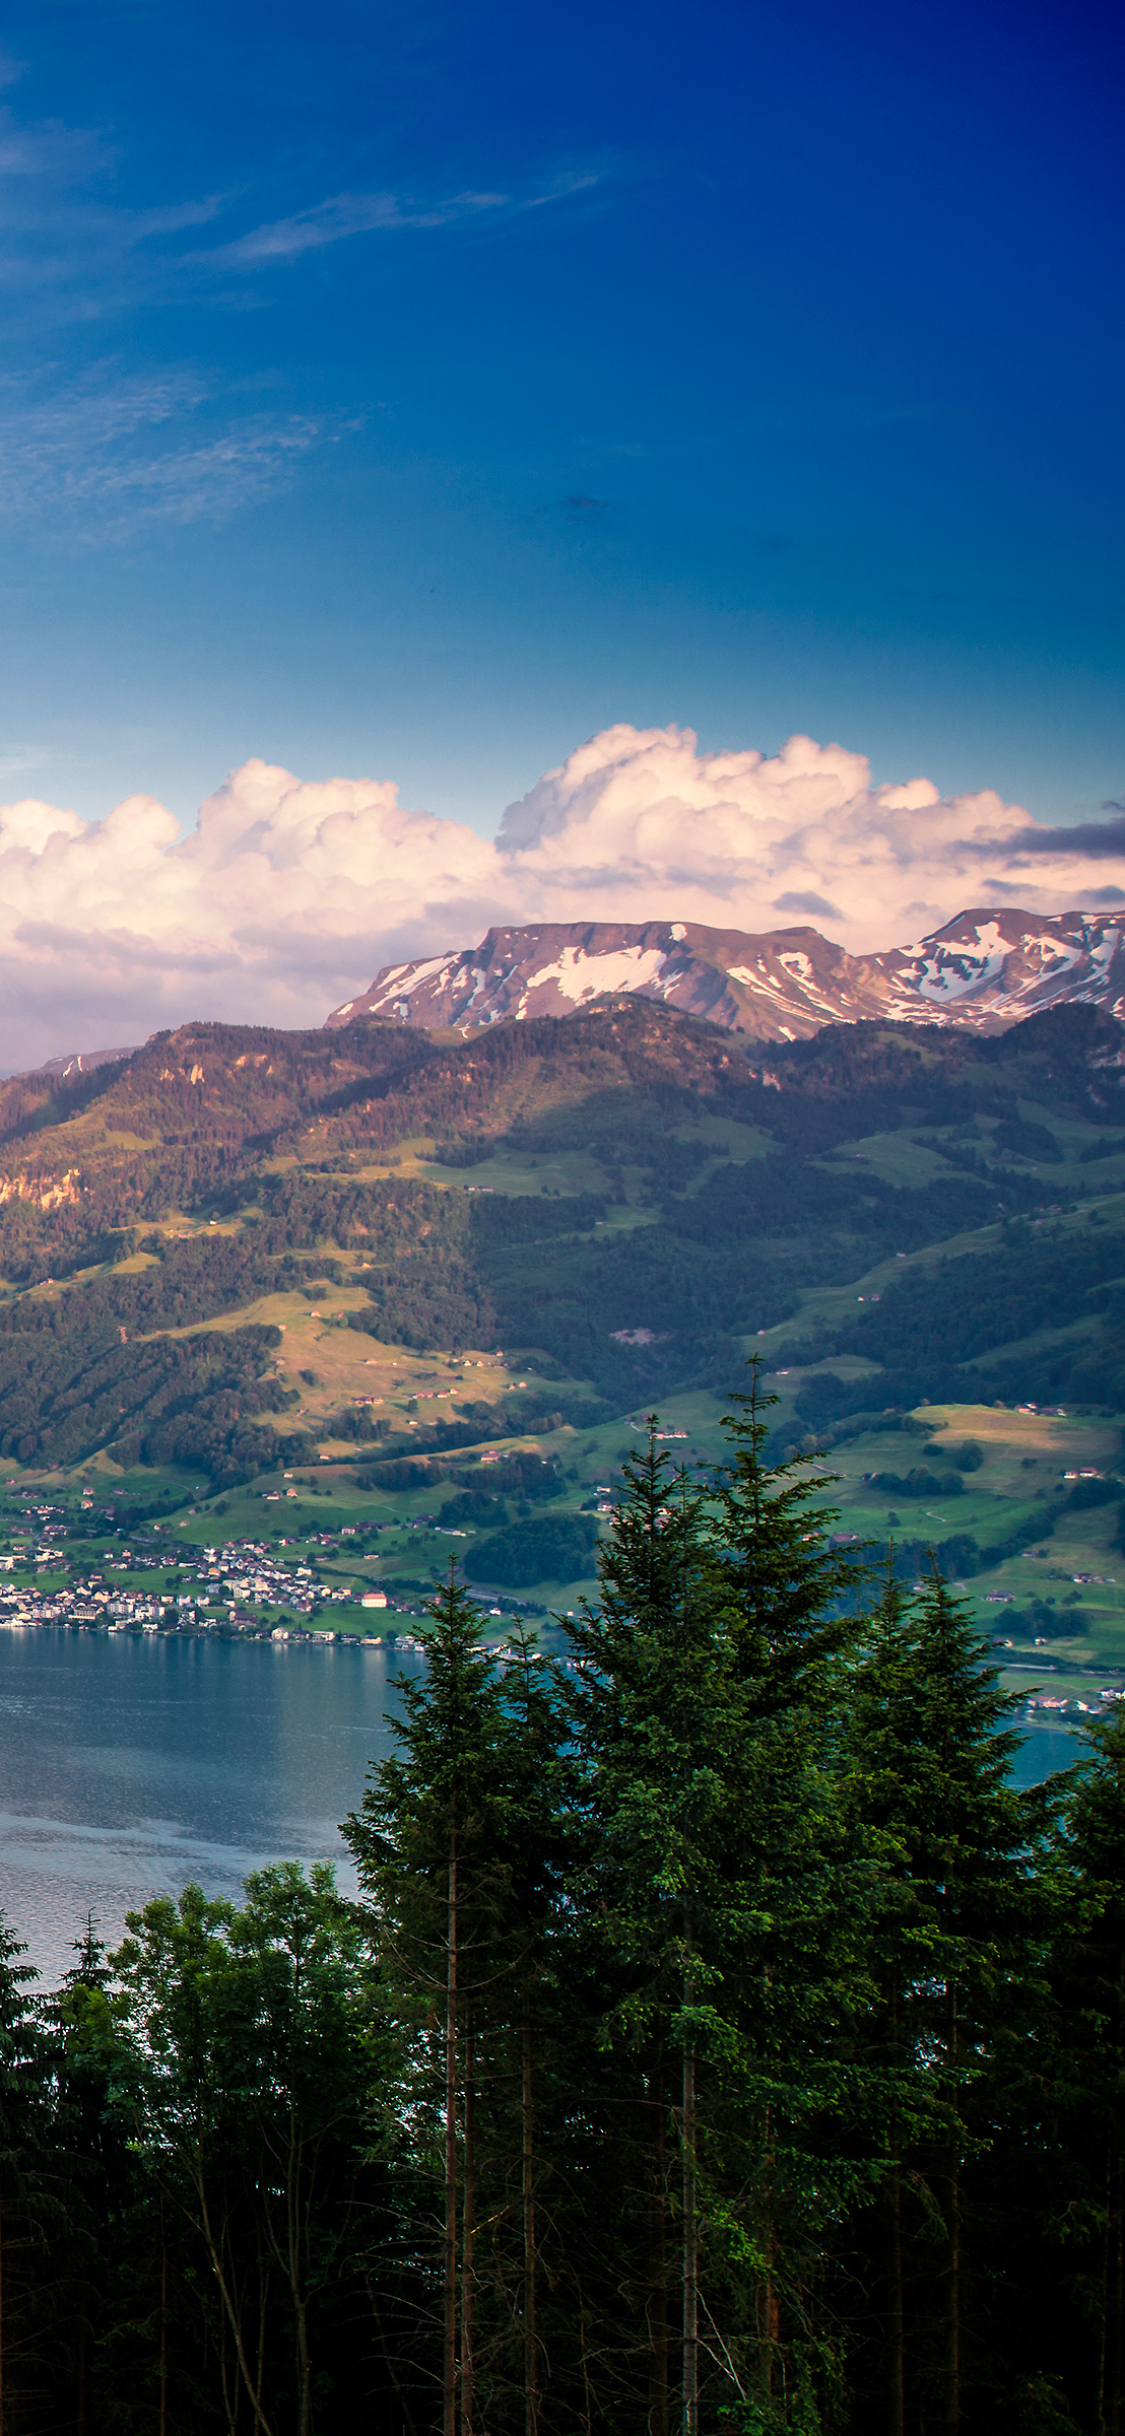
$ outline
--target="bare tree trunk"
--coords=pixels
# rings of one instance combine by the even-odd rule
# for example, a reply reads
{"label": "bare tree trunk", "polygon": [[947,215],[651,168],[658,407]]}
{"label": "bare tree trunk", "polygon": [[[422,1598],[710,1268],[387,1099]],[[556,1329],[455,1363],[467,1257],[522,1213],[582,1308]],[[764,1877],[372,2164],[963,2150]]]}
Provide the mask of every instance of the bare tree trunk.
{"label": "bare tree trunk", "polygon": [[1120,2436],[1122,2417],[1123,2318],[1125,2311],[1125,2227],[1123,2223],[1122,2157],[1116,2146],[1110,2156],[1107,2172],[1108,2194],[1106,2241],[1106,2298],[1103,2346],[1102,2403],[1101,2415],[1105,2436]]}
{"label": "bare tree trunk", "polygon": [[698,2242],[696,2152],[696,2060],[693,2050],[685,2047],[683,2067],[683,2436],[698,2436]]}
{"label": "bare tree trunk", "polygon": [[945,2386],[945,2436],[957,2436],[960,2424],[960,2308],[961,2246],[959,2160],[956,2148],[951,2155],[948,2185],[946,2245],[947,2311]]}
{"label": "bare tree trunk", "polygon": [[255,2428],[264,2436],[274,2436],[260,2398],[264,2379],[264,2297],[259,2331],[257,2383],[252,2374],[246,2351],[241,2309],[224,2264],[228,2230],[225,2223],[217,2240],[212,2224],[202,2166],[197,2158],[191,2167],[199,2209],[198,2227],[204,2238],[234,2348],[237,2367],[252,2410]]}
{"label": "bare tree trunk", "polygon": [[1095,2436],[1108,2436],[1107,2408],[1108,2400],[1109,2307],[1111,2271],[1113,2181],[1114,2183],[1112,2151],[1106,2162],[1105,2182],[1104,2231],[1102,2242],[1101,2286],[1102,2290],[1099,2331]]}
{"label": "bare tree trunk", "polygon": [[772,2218],[772,2118],[767,2108],[763,2126],[763,2153],[765,2164],[763,2183],[764,2205],[760,2246],[764,2262],[764,2269],[757,2289],[756,2312],[760,2367],[760,2388],[763,2399],[768,2403],[772,2399],[779,2327],[779,2317],[774,2269],[774,2230]]}
{"label": "bare tree trunk", "polygon": [[289,2108],[289,2137],[285,2162],[286,2242],[283,2259],[268,2227],[268,2236],[289,2283],[297,2334],[298,2405],[298,2436],[310,2436],[312,2412],[311,2365],[308,2325],[308,2303],[302,2263],[302,2135],[298,2113],[291,2094]]}
{"label": "bare tree trunk", "polygon": [[462,2220],[460,2377],[460,2436],[473,2436],[475,2400],[473,2343],[474,2336],[475,2156],[474,2145],[475,2113],[474,2052],[471,2011],[466,2013],[463,2115],[463,2197]]}
{"label": "bare tree trunk", "polygon": [[779,2326],[777,2295],[772,2263],[772,2226],[767,2231],[767,2264],[758,2288],[757,2303],[757,2324],[761,2369],[761,2391],[766,2403],[772,2399]]}
{"label": "bare tree trunk", "polygon": [[[954,2125],[947,2182],[946,2235],[946,2337],[944,2426],[947,2436],[958,2436],[960,2411],[961,2212],[959,2118],[957,2091],[954,2079],[953,2101]],[[951,1982],[948,1991],[949,2027],[947,2041],[947,2058],[955,2076],[959,2058],[959,2031],[956,1982]]]}
{"label": "bare tree trunk", "polygon": [[522,2045],[522,2187],[524,2266],[524,2350],[525,2436],[538,2436],[539,2406],[538,2381],[537,2286],[537,2251],[536,2247],[533,2055],[528,1982],[525,1975],[523,1994]]}
{"label": "bare tree trunk", "polygon": [[648,2436],[668,2436],[670,2427],[667,2222],[666,2171],[666,2098],[663,2038],[655,2039],[652,2062],[648,2078],[648,2104],[653,2127],[654,2174],[649,2199],[649,2301],[651,2332],[650,2405],[648,2419]]}
{"label": "bare tree trunk", "polygon": [[160,2382],[159,2436],[166,2436],[167,2426],[167,2292],[168,2268],[165,2220],[165,2198],[162,2190],[160,2201],[161,2257],[160,2352],[159,2378]]}
{"label": "bare tree trunk", "polygon": [[893,2141],[890,2207],[890,2282],[889,2432],[891,2436],[904,2436],[905,2419],[904,2368],[904,2306],[902,2240],[902,2188],[901,2145],[897,2125]]}
{"label": "bare tree trunk", "polygon": [[584,2407],[582,2417],[582,2426],[586,2436],[593,2436],[592,2388],[590,2380],[585,2305],[580,2301],[580,2333]]}
{"label": "bare tree trunk", "polygon": [[[697,2190],[697,2120],[696,2057],[692,2032],[685,2039],[682,2074],[683,2358],[682,2366],[683,2436],[698,2436],[698,2360],[699,2280]],[[683,2000],[685,2009],[691,2006],[694,1993],[690,1961],[691,1913],[686,1920],[687,1959],[683,1977]]]}
{"label": "bare tree trunk", "polygon": [[449,1861],[447,1911],[447,1973],[445,2043],[445,2232],[444,2255],[443,2436],[456,2436],[457,2376],[457,2047],[458,2036],[457,1929],[458,1870],[455,1843]]}

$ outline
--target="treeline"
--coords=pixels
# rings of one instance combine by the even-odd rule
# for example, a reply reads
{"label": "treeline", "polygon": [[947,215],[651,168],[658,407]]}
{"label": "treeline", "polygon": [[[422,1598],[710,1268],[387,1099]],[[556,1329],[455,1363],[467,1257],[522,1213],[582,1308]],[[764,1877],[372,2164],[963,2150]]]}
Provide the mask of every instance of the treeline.
{"label": "treeline", "polygon": [[309,1452],[306,1438],[266,1435],[255,1423],[286,1410],[298,1399],[268,1368],[281,1332],[261,1325],[130,1343],[125,1332],[105,1324],[69,1335],[52,1330],[0,1332],[0,1453],[24,1464],[70,1465],[109,1445],[122,1465],[173,1463],[204,1468],[217,1486],[252,1478],[267,1462],[299,1459]]}
{"label": "treeline", "polygon": [[[1052,1328],[1065,1326],[1113,1305],[1112,1289],[1121,1280],[1125,1251],[1117,1229],[1089,1227],[1041,1236],[1017,1221],[993,1249],[910,1270],[887,1285],[879,1304],[867,1304],[845,1327],[817,1339],[816,1358],[825,1360],[835,1354],[860,1355],[896,1371],[980,1360],[994,1345],[1014,1341],[1027,1332],[1029,1311],[1050,1311]],[[798,1360],[797,1348],[783,1349],[778,1358]],[[800,1358],[809,1360],[809,1348],[804,1346]]]}
{"label": "treeline", "polygon": [[326,1872],[286,1865],[255,1874],[238,1909],[191,1888],[145,1905],[112,1958],[89,1932],[61,1991],[37,2003],[10,1938],[0,1946],[0,2368],[7,2436],[151,2429],[165,2436],[351,2436],[376,2425],[392,2436],[682,2436],[1104,2436],[1121,2424],[1125,2322],[1125,1721],[1094,1722],[1070,1775],[1028,1794],[1013,1788],[1011,1707],[946,1582],[865,1584],[796,1470],[765,1467],[766,1415],[752,1397],[705,1503],[655,1449],[629,1463],[594,1602],[571,1624],[562,1667],[520,1637],[496,1655],[455,1575],[435,1598],[423,1676],[404,1682],[395,1746],[344,1829],[359,1872],[358,1901],[340,1901]]}
{"label": "treeline", "polygon": [[[907,1406],[979,1396],[1118,1404],[1125,1357],[1125,1288],[1120,1281],[1125,1252],[1117,1229],[1094,1227],[1038,1233],[1016,1220],[993,1249],[917,1268],[890,1282],[877,1304],[868,1303],[848,1324],[807,1344],[779,1347],[778,1364],[856,1354],[882,1365],[878,1386],[885,1404]],[[874,1384],[823,1370],[804,1384],[796,1404],[798,1417],[815,1429],[868,1405]],[[1101,1331],[1066,1343],[1037,1346],[981,1371],[992,1349],[1028,1334],[1029,1314],[1049,1313],[1053,1330],[1098,1319]]]}

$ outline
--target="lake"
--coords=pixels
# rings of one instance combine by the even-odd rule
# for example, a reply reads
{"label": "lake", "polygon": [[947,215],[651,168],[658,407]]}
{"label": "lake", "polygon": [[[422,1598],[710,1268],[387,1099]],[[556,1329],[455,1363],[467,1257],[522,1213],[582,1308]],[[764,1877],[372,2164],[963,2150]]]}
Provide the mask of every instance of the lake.
{"label": "lake", "polygon": [[[353,1646],[223,1641],[185,1636],[80,1633],[36,1627],[0,1630],[0,1906],[49,1985],[70,1965],[72,1943],[91,1910],[107,1939],[118,1939],[126,1910],[197,1877],[211,1893],[238,1896],[246,1872],[274,1858],[331,1859],[345,1888],[354,1882],[337,1823],[361,1799],[367,1768],[389,1748],[385,1712],[395,1704],[389,1677],[421,1668],[420,1653]],[[1068,1763],[1074,1744],[1064,1727],[1031,1727],[1016,1774],[1026,1784]]]}
{"label": "lake", "polygon": [[52,1983],[70,1963],[70,1944],[92,1909],[105,1936],[117,1940],[126,1910],[197,1877],[212,1893],[237,1896],[246,1871],[279,1857],[335,1860],[343,1886],[354,1883],[337,1824],[362,1795],[367,1767],[388,1748],[389,1676],[421,1666],[419,1654],[347,1646],[223,1641],[185,1636],[77,1633],[40,1627],[0,1631],[0,1905],[40,1971]]}

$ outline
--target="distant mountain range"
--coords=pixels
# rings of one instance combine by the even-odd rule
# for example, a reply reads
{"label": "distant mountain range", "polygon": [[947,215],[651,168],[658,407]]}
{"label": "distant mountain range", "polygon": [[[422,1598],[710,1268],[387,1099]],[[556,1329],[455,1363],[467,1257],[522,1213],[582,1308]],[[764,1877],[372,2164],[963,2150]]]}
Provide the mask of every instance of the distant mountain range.
{"label": "distant mountain range", "polygon": [[425,1028],[480,1029],[506,1018],[572,1015],[624,994],[638,995],[766,1041],[807,1038],[827,1024],[886,1019],[995,1032],[1046,1008],[1080,1000],[1125,1017],[1125,916],[1102,918],[1076,910],[1048,918],[1013,909],[970,909],[914,945],[854,957],[809,926],[752,934],[684,922],[543,924],[490,930],[480,946],[382,968],[366,993],[332,1012],[325,1028],[340,1028],[372,1014]]}

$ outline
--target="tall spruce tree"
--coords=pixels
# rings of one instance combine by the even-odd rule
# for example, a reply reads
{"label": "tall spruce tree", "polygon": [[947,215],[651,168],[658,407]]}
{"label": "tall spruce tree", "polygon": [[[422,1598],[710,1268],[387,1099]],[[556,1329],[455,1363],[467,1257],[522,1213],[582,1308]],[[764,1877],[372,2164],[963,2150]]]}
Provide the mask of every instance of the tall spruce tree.
{"label": "tall spruce tree", "polygon": [[[632,2279],[644,2294],[650,2429],[663,2436],[671,2421],[669,2288],[679,2284],[679,2419],[685,2436],[696,2436],[700,2425],[700,2255],[701,2110],[731,2045],[723,2010],[723,1962],[739,1935],[739,1887],[724,1867],[743,1721],[728,1635],[721,1626],[703,1551],[700,1498],[657,1451],[653,1419],[646,1453],[627,1463],[612,1527],[599,1555],[599,1598],[566,1627],[576,1661],[573,1702],[586,1847],[575,1893],[596,1914],[607,1950],[607,1977],[614,1990],[605,2018],[607,2035],[617,2042],[647,2136],[640,2142],[647,2222],[643,2261]],[[669,2258],[669,2167],[678,2150],[679,2274]],[[669,2064],[679,2056],[678,2086],[670,2086]]]}
{"label": "tall spruce tree", "polygon": [[575,2353],[564,2291],[571,2236],[576,2230],[570,2133],[582,2034],[576,2023],[567,1897],[572,1833],[567,1788],[573,1773],[565,1747],[567,1723],[556,1674],[525,1629],[516,1627],[506,1649],[502,1693],[507,1726],[500,1852],[506,1877],[496,1939],[497,1963],[510,1956],[511,1969],[498,1968],[482,2012],[481,2143],[489,2224],[488,2250],[480,2259],[480,2307],[488,2322],[486,2425],[512,2417],[528,2436],[540,2436]]}
{"label": "tall spruce tree", "polygon": [[[719,2407],[754,2414],[753,2425],[787,2425],[831,2379],[831,2340],[816,2318],[824,2232],[847,2202],[857,2170],[841,2150],[837,2126],[855,2075],[845,2031],[864,1995],[864,1901],[870,1870],[849,1844],[837,1708],[839,1655],[855,1626],[842,1611],[860,1568],[830,1543],[831,1513],[816,1503],[824,1486],[793,1465],[768,1466],[766,1407],[755,1374],[748,1405],[732,1417],[733,1458],[703,1494],[672,1482],[651,1433],[647,1458],[629,1462],[618,1516],[599,1557],[599,1600],[570,1629],[578,1663],[574,1700],[590,1859],[576,1899],[600,1921],[613,1964],[605,2020],[625,2063],[646,2057],[652,2091],[649,2183],[673,2201],[667,2162],[678,2159],[674,2204],[680,2227],[678,2420],[689,2433]],[[673,2284],[663,2226],[647,2293],[650,2324],[662,2326],[658,2284]],[[670,2395],[654,2339],[649,2425],[667,2425]],[[666,2060],[678,2054],[680,2073],[672,2104]]]}
{"label": "tall spruce tree", "polygon": [[742,2099],[727,2128],[728,2151],[742,2174],[731,2254],[751,2262],[742,2335],[748,2389],[764,2425],[786,2425],[794,2411],[818,2408],[840,2376],[838,2348],[821,2308],[827,2237],[861,2172],[839,2135],[855,2103],[855,2060],[849,2032],[866,1993],[866,1916],[871,1867],[852,1832],[843,1792],[845,1658],[858,1630],[864,1571],[860,1554],[833,1539],[836,1512],[824,1499],[833,1482],[804,1461],[769,1462],[771,1394],[763,1394],[755,1359],[748,1396],[735,1399],[723,1426],[732,1452],[717,1473],[707,1539],[713,1598],[721,1614],[743,1719],[726,1862],[747,1928],[726,1970],[728,2011],[739,2027]]}
{"label": "tall spruce tree", "polygon": [[380,1968],[384,2000],[401,2025],[407,2044],[415,2168],[423,2184],[433,2155],[431,2131],[440,2123],[441,2265],[441,2376],[443,2436],[472,2436],[476,2422],[476,2326],[478,2209],[478,2049],[482,2008],[494,2000],[497,1982],[512,1982],[516,1958],[505,1938],[509,1906],[505,1808],[511,1734],[495,1660],[481,1647],[483,1615],[452,1572],[431,1606],[423,1680],[398,1679],[404,1714],[392,1722],[397,1750],[375,1769],[359,1811],[344,1822],[344,1832],[357,1863],[363,1897],[363,1923]]}
{"label": "tall spruce tree", "polygon": [[873,2272],[875,2303],[882,2323],[882,2417],[889,2436],[922,2424],[955,2436],[966,2421],[967,2398],[990,2389],[979,2179],[972,2170],[995,2136],[998,2044],[1024,2012],[1036,1974],[1044,1917],[1034,1875],[1041,1802],[1014,1789],[1010,1767],[1019,1738],[1010,1721],[1015,1699],[1004,1693],[966,1608],[934,1569],[919,1595],[907,1598],[889,1581],[855,1674],[850,1738],[855,1796],[865,1825],[879,1837],[880,1875],[869,1923],[873,2002],[864,2033],[866,2058],[881,2080],[873,2132],[882,2160],[883,2234]]}

